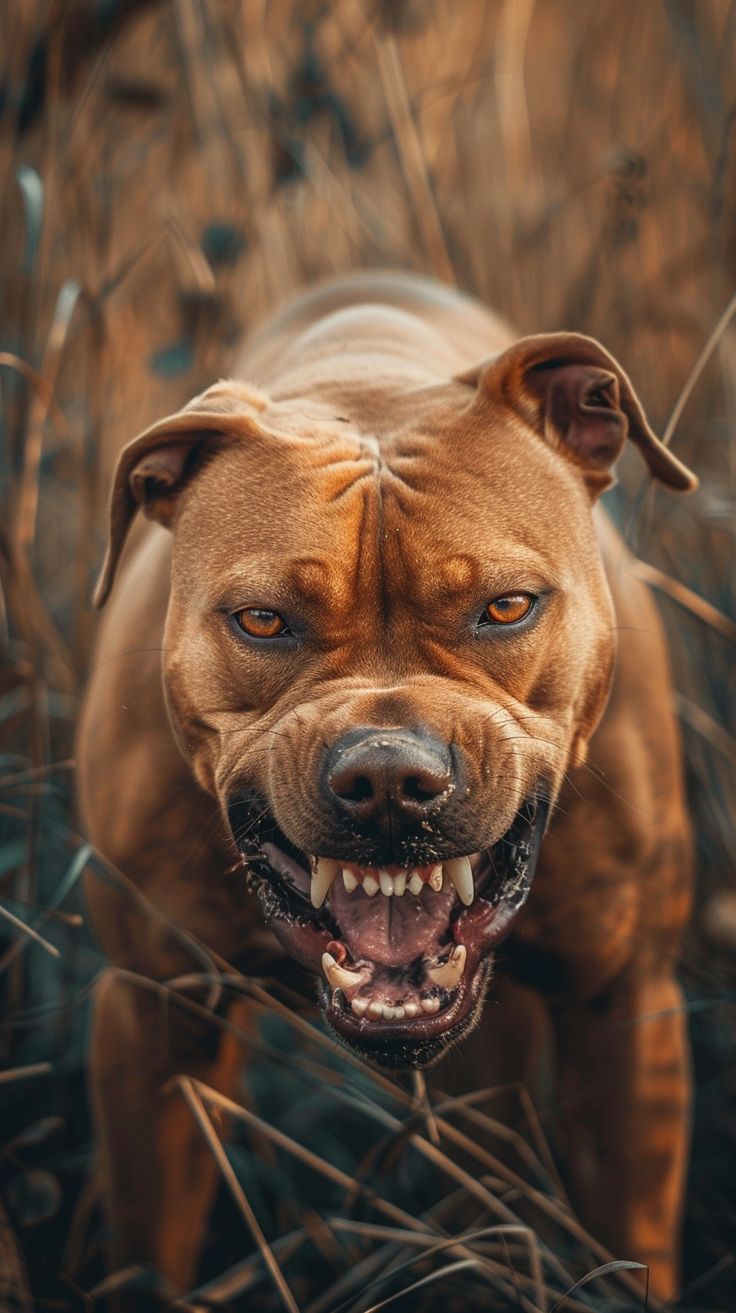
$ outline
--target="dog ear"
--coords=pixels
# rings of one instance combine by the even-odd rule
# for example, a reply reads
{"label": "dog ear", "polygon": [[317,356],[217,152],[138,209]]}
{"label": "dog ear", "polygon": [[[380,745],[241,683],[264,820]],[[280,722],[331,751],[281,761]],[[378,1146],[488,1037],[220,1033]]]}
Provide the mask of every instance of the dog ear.
{"label": "dog ear", "polygon": [[135,513],[141,510],[146,517],[168,526],[174,518],[178,496],[207,456],[229,442],[261,432],[252,415],[253,410],[262,410],[268,402],[255,390],[239,383],[221,382],[191,402],[181,411],[154,424],[124,448],[118,460],[111,493],[108,547],[93,601],[96,608],[103,606],[111,590],[122,550]]}
{"label": "dog ear", "polygon": [[686,491],[697,488],[698,478],[659,440],[650,427],[629,378],[619,364],[595,339],[571,333],[533,335],[520,341],[490,361],[457,377],[459,381],[477,386],[482,393],[505,401],[539,432],[552,447],[571,458],[580,469],[593,499],[613,483],[612,469],[629,437],[637,445],[653,476],[675,490]]}

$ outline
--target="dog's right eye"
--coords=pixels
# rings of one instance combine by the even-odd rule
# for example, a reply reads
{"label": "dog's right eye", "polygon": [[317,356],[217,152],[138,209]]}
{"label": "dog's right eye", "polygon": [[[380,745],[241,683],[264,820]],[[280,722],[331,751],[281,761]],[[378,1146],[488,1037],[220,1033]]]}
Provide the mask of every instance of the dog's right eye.
{"label": "dog's right eye", "polygon": [[246,608],[233,614],[233,620],[240,630],[250,637],[264,639],[290,635],[291,631],[278,613],[266,609],[256,608]]}
{"label": "dog's right eye", "polygon": [[538,599],[531,593],[514,593],[499,596],[488,602],[480,622],[481,626],[493,625],[498,626],[510,625],[518,623],[529,615]]}

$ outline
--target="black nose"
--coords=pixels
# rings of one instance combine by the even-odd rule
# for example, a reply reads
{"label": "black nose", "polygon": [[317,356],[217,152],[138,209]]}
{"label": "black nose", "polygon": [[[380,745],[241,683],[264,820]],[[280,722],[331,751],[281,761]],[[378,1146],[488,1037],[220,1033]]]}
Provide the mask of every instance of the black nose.
{"label": "black nose", "polygon": [[438,811],[453,792],[455,781],[452,758],[447,747],[429,735],[408,730],[359,729],[337,741],[328,752],[326,764],[326,782],[333,801],[342,813],[359,822],[376,821],[390,824],[392,813],[396,821],[411,822]]}

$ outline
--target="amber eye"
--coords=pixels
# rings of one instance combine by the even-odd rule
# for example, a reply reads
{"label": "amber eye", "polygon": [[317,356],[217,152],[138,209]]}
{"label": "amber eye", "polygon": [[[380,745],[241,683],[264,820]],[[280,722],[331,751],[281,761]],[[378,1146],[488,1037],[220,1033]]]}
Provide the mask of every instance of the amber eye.
{"label": "amber eye", "polygon": [[536,599],[533,595],[526,593],[515,593],[497,597],[487,604],[481,622],[485,624],[506,625],[520,621],[530,613]]}
{"label": "amber eye", "polygon": [[233,619],[241,630],[250,637],[259,638],[270,638],[283,635],[288,635],[290,631],[279,614],[269,610],[257,608],[246,608],[234,614]]}

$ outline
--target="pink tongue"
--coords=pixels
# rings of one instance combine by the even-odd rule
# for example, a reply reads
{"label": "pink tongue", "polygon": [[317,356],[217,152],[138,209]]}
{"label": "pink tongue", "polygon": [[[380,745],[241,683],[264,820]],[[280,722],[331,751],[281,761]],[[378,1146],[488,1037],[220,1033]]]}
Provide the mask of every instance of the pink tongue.
{"label": "pink tongue", "polygon": [[437,893],[426,887],[418,897],[408,892],[401,896],[386,897],[379,892],[370,898],[360,889],[348,895],[339,876],[330,890],[330,909],[340,929],[340,936],[348,949],[350,958],[354,962],[366,959],[388,966],[406,965],[418,956],[429,956],[436,952],[440,939],[448,929],[450,913],[455,899],[454,889]]}

